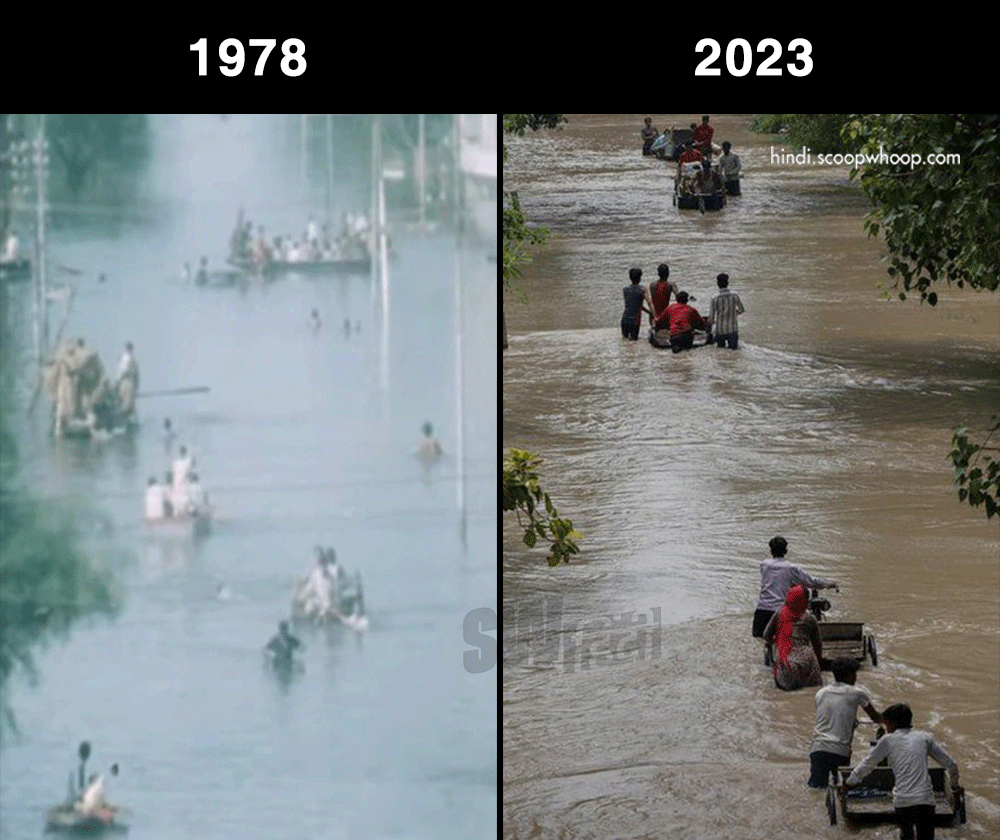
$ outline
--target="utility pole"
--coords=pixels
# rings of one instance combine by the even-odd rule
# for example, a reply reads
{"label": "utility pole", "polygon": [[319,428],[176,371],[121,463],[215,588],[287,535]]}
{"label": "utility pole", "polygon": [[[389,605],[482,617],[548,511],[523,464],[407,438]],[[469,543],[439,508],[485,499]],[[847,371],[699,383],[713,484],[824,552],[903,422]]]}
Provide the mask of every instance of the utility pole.
{"label": "utility pole", "polygon": [[333,227],[333,223],[331,217],[331,211],[333,187],[333,115],[328,113],[326,121],[327,180],[327,193],[326,222],[329,230],[332,231]]}
{"label": "utility pole", "polygon": [[426,160],[425,137],[425,114],[419,114],[418,145],[418,179],[419,191],[420,225],[422,231],[425,225],[426,181]]}
{"label": "utility pole", "polygon": [[376,229],[378,194],[378,183],[381,178],[382,159],[381,150],[381,124],[380,115],[373,115],[372,132],[372,155],[371,187],[372,191],[370,213],[369,253],[371,258],[372,299],[374,302],[378,268],[377,263],[378,256],[376,244]]}
{"label": "utility pole", "polygon": [[[46,114],[41,114],[36,152],[37,158],[38,220],[38,268],[40,303],[43,315],[42,324],[41,347],[42,354],[47,352],[49,335],[48,312],[48,284],[46,258],[46,197],[45,192],[48,144],[45,139],[45,124]],[[41,362],[41,354],[38,361]]]}
{"label": "utility pole", "polygon": [[[462,254],[462,242],[461,223],[456,224],[456,238],[454,250],[454,279],[456,306],[456,395],[458,466],[458,506],[461,518],[459,528],[464,552],[467,548],[467,511],[465,479],[464,414],[464,395],[463,306],[461,285],[460,266]],[[461,137],[458,128],[459,115],[455,115],[454,147],[454,182],[458,185],[460,176],[459,166]],[[458,187],[454,189],[456,197],[455,206],[456,220],[459,220]]]}
{"label": "utility pole", "polygon": [[300,178],[305,185],[308,171],[307,119],[307,114],[301,114],[300,139],[301,143],[300,164]]}

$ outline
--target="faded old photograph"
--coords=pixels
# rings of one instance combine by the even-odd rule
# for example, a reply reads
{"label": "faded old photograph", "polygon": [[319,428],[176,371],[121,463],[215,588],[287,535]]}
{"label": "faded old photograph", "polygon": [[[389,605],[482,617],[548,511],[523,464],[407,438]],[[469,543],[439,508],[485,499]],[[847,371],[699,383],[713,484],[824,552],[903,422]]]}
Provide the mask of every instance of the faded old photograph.
{"label": "faded old photograph", "polygon": [[153,840],[337,840],[496,837],[497,827],[496,533],[497,349],[497,117],[483,114],[0,114],[0,840],[63,836],[123,836]]}

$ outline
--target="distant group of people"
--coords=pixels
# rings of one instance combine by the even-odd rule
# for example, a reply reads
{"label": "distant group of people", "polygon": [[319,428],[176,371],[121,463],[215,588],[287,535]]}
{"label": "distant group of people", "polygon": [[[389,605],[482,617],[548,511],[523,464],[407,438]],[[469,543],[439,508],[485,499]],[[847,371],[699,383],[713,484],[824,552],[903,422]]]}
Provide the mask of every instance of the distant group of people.
{"label": "distant group of people", "polygon": [[235,261],[249,261],[258,268],[269,262],[324,262],[360,258],[368,253],[367,238],[370,226],[365,214],[342,213],[340,233],[334,235],[325,224],[320,229],[313,215],[309,216],[305,229],[298,238],[288,234],[268,240],[263,226],[258,226],[256,239],[253,235],[252,221],[243,222],[241,210],[231,241],[231,258]]}
{"label": "distant group of people", "polygon": [[[204,512],[208,504],[208,496],[200,483],[199,476],[193,471],[194,459],[182,445],[177,458],[172,461],[171,469],[167,471],[164,484],[160,484],[154,476],[149,478],[145,499],[145,514],[148,521],[156,521],[173,518],[194,516]],[[165,439],[172,443],[174,435],[169,418],[165,420]]]}
{"label": "distant group of people", "polygon": [[[867,690],[855,683],[859,662],[850,658],[823,659],[822,635],[816,617],[809,612],[810,589],[838,588],[838,582],[811,575],[786,559],[788,544],[785,538],[777,535],[769,543],[771,557],[760,563],[761,584],[751,630],[753,636],[776,648],[772,668],[776,687],[789,692],[806,687],[819,687],[815,697],[815,720],[810,751],[809,787],[826,789],[832,776],[836,784],[838,768],[850,765],[857,710],[862,707],[871,720],[886,729],[866,758],[855,767],[843,784],[848,789],[859,786],[875,766],[886,760],[894,775],[893,803],[903,840],[934,840],[935,795],[928,770],[928,755],[934,758],[949,771],[952,789],[959,789],[958,763],[927,733],[912,729],[912,711],[907,704],[896,703],[878,713]],[[833,673],[833,683],[824,686],[821,671],[826,665]]]}
{"label": "distant group of people", "polygon": [[693,348],[695,331],[706,330],[706,344],[714,340],[718,347],[738,348],[738,316],[746,311],[737,293],[729,289],[729,276],[723,273],[717,276],[718,293],[712,298],[707,317],[703,317],[689,302],[692,298],[669,279],[670,273],[668,264],[662,263],[657,268],[658,278],[648,289],[641,284],[642,270],[636,267],[629,270],[630,285],[623,287],[624,309],[621,321],[621,329],[624,339],[637,340],[641,325],[643,311],[649,315],[650,331],[650,343],[661,348],[669,347],[674,353]]}
{"label": "distant group of people", "polygon": [[712,195],[724,193],[730,196],[740,196],[741,163],[738,155],[732,153],[732,144],[728,140],[721,144],[721,153],[713,169],[712,158],[720,149],[713,145],[714,128],[710,123],[710,115],[703,115],[701,124],[691,123],[690,136],[677,142],[668,153],[665,143],[654,150],[660,135],[649,117],[645,118],[645,124],[641,132],[644,155],[652,155],[658,152],[663,159],[677,162],[677,189],[679,195]]}

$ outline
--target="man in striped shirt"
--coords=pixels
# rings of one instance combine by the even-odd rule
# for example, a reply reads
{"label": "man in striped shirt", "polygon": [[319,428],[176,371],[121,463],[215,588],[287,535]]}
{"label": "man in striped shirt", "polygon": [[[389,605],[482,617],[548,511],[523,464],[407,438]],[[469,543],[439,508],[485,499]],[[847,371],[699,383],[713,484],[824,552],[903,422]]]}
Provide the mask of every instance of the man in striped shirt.
{"label": "man in striped shirt", "polygon": [[729,276],[724,273],[717,276],[717,282],[719,293],[713,296],[707,320],[712,330],[717,346],[721,348],[728,344],[729,349],[736,349],[738,345],[738,338],[737,315],[745,312],[744,307],[738,294],[728,289]]}

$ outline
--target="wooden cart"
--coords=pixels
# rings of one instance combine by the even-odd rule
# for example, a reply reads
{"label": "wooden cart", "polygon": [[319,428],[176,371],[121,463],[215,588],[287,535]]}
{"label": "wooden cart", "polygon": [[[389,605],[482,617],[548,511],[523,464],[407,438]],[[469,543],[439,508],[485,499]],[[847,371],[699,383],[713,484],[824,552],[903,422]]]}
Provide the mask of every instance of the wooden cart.
{"label": "wooden cart", "polygon": [[[829,622],[824,620],[824,613],[830,609],[830,602],[824,598],[817,597],[816,591],[812,590],[809,609],[817,619],[822,642],[823,660],[820,664],[823,670],[829,670],[829,661],[838,658],[854,659],[860,663],[867,657],[875,668],[878,664],[878,655],[874,635],[864,633],[864,624],[860,622]],[[776,649],[773,644],[765,648],[765,665],[770,666],[775,661]]]}
{"label": "wooden cart", "polygon": [[[896,819],[891,792],[894,785],[894,774],[890,768],[878,766],[862,781],[862,785],[849,791],[842,785],[854,768],[844,767],[838,769],[840,783],[827,788],[826,803],[831,825],[836,825],[838,805],[843,818],[855,822],[878,822]],[[948,825],[957,821],[964,824],[966,820],[964,788],[952,790],[947,783],[945,769],[940,767],[930,767],[929,771],[935,796],[935,815],[937,824]]]}

